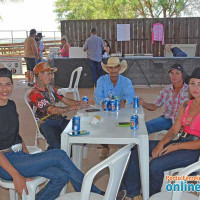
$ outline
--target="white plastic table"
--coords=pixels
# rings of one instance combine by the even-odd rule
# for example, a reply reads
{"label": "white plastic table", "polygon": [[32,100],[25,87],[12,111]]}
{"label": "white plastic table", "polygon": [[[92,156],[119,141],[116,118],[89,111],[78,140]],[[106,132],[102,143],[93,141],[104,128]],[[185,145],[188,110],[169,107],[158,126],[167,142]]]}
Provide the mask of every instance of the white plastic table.
{"label": "white plastic table", "polygon": [[[68,155],[70,155],[71,147],[72,143],[77,145],[73,145],[73,157],[72,159],[75,165],[80,169],[82,165],[83,151],[83,146],[78,144],[128,144],[132,143],[138,145],[139,153],[140,168],[143,199],[146,200],[149,198],[149,142],[148,135],[144,119],[144,113],[142,108],[137,109],[133,109],[131,105],[129,105],[117,112],[103,111],[100,106],[96,106],[102,110],[99,112],[94,112],[88,113],[83,110],[79,111],[78,115],[80,116],[80,124],[81,130],[86,130],[90,132],[90,135],[76,136],[69,136],[68,133],[72,131],[72,119],[69,123],[63,132],[61,136],[61,149],[67,152]],[[139,117],[139,129],[134,131],[131,130],[130,127],[119,127],[118,124],[120,122],[130,122],[130,116],[136,113]],[[95,115],[99,115],[102,120],[99,124],[93,126],[90,122]]]}

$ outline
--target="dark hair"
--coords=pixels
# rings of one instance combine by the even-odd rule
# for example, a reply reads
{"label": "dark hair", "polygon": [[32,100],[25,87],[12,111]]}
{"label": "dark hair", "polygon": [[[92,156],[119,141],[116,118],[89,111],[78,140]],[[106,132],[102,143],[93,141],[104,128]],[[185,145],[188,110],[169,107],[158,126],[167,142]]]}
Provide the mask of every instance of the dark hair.
{"label": "dark hair", "polygon": [[109,51],[109,56],[111,53],[111,48],[109,43],[107,39],[102,40],[106,43],[110,50]]}
{"label": "dark hair", "polygon": [[94,34],[96,34],[96,29],[95,28],[91,28],[90,32]]}
{"label": "dark hair", "polygon": [[36,36],[35,39],[36,42],[40,41]]}
{"label": "dark hair", "polygon": [[36,30],[35,29],[31,29],[30,31],[30,35],[36,34]]}

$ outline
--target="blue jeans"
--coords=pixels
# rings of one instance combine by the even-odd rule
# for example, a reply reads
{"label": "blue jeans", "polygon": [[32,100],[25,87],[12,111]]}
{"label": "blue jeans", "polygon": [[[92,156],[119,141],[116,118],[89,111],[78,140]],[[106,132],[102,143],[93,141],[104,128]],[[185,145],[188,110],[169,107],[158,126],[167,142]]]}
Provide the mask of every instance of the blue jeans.
{"label": "blue jeans", "polygon": [[40,125],[40,130],[42,135],[44,135],[45,139],[46,139],[48,144],[49,144],[48,149],[60,149],[61,141],[61,135],[63,131],[69,122],[69,120],[67,120],[63,117],[59,118],[61,119],[48,119]]}
{"label": "blue jeans", "polygon": [[95,85],[96,85],[96,83],[99,77],[103,75],[103,70],[101,64],[101,62],[93,61],[94,60],[89,60],[90,68],[92,74],[92,78]]}
{"label": "blue jeans", "polygon": [[[22,151],[16,153],[12,152],[4,153],[4,155],[14,167],[22,176],[27,177],[31,177],[40,176],[45,177],[50,180],[46,186],[36,195],[36,200],[52,200],[56,199],[59,195],[62,189],[66,184],[69,180],[71,182],[77,192],[80,192],[84,175],[81,171],[79,171],[63,150],[54,149],[44,152],[36,154],[27,154]],[[12,180],[12,178],[4,169],[0,167],[0,177],[6,180]],[[101,194],[101,190],[93,185],[91,191],[96,193]]]}
{"label": "blue jeans", "polygon": [[172,127],[173,123],[172,125],[172,119],[168,118],[165,118],[163,115],[159,117],[151,120],[147,122],[146,123],[147,130],[148,134],[154,133],[157,132],[164,130],[168,130]]}
{"label": "blue jeans", "polygon": [[[149,169],[150,181],[150,196],[156,193],[160,192],[162,185],[164,176],[164,172],[170,170],[178,168],[185,167],[197,161],[198,161],[200,154],[200,150],[179,150],[167,154],[162,156],[157,157],[151,160],[150,163]],[[140,173],[138,155],[138,151],[137,146],[133,146],[128,166],[122,181],[121,185],[120,190],[126,190],[127,192],[127,196],[129,197],[133,197],[139,195],[141,190]],[[150,141],[149,144],[149,152],[150,156],[152,156],[152,152],[155,147],[159,142],[160,141]],[[186,138],[182,139],[183,138],[176,140],[172,141],[166,145],[165,146],[165,147],[172,143],[185,142],[186,142],[190,141]]]}

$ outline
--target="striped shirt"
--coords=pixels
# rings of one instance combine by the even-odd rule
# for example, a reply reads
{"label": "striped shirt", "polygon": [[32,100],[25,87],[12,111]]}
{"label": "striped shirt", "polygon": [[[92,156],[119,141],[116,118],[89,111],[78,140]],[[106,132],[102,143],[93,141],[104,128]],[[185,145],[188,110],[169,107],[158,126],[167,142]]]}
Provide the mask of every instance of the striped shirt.
{"label": "striped shirt", "polygon": [[155,101],[154,100],[154,104],[160,107],[163,105],[165,110],[163,114],[165,118],[171,118],[173,123],[176,119],[181,105],[183,103],[189,99],[188,96],[188,85],[184,83],[183,87],[180,90],[178,94],[175,93],[173,87],[173,85],[168,86],[161,90],[159,95]]}

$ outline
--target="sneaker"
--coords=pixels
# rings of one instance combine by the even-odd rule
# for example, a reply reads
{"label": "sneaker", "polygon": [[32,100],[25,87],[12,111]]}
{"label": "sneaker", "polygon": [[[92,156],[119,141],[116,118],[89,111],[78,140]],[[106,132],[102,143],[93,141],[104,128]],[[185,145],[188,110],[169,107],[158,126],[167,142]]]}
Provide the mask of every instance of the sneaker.
{"label": "sneaker", "polygon": [[117,195],[116,200],[125,200],[126,196],[126,190],[122,190],[120,191],[119,191]]}
{"label": "sneaker", "polygon": [[30,82],[28,82],[28,86],[30,86]]}

